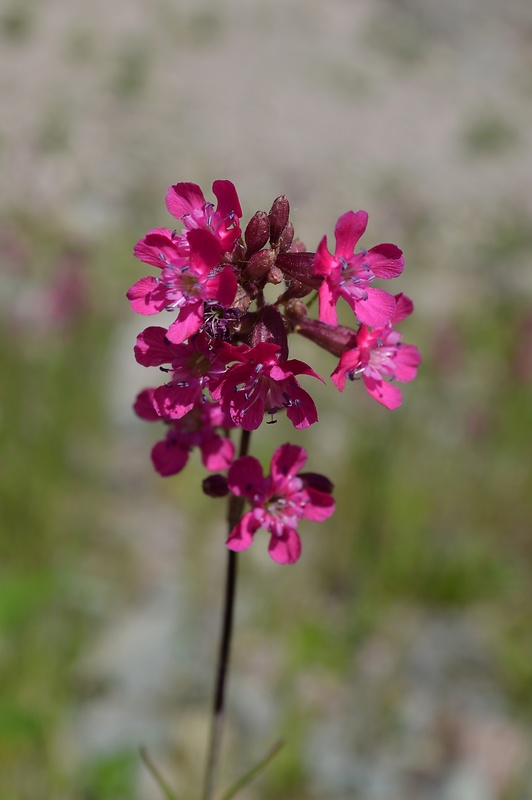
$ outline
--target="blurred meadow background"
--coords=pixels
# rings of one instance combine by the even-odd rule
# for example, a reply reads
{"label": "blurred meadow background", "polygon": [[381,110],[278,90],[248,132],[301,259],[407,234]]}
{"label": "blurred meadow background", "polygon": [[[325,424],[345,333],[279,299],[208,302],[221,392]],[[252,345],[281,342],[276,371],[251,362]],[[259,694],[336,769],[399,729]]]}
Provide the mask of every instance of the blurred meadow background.
{"label": "blurred meadow background", "polygon": [[[242,557],[223,767],[224,787],[249,767],[281,736],[287,743],[265,774],[241,794],[249,800],[519,800],[532,794],[532,268],[532,5],[526,0],[328,0],[112,0],[0,0],[0,442],[0,800],[154,800],[162,795],[137,753],[143,744],[182,798],[198,796],[203,766],[225,566],[223,504],[200,493],[203,470],[196,453],[181,476],[163,480],[153,472],[148,454],[161,431],[133,417],[134,394],[155,379],[133,360],[134,339],[147,322],[130,311],[125,290],[148,271],[131,253],[148,228],[173,225],[163,202],[168,185],[180,181],[199,182],[208,197],[213,179],[228,178],[236,184],[246,219],[285,192],[297,233],[312,251],[345,210],[365,208],[370,220],[364,246],[390,240],[404,249],[408,267],[392,289],[412,296],[417,313],[402,326],[406,341],[417,344],[425,361],[415,382],[405,386],[403,408],[391,414],[368,397],[361,384],[350,384],[341,396],[330,383],[317,393],[320,423],[297,433],[286,420],[255,434],[252,451],[268,462],[273,448],[289,440],[309,449],[309,468],[326,472],[336,484],[337,513],[327,524],[302,528],[303,556],[297,566],[282,568],[267,559],[265,535]],[[337,362],[299,340],[292,350],[327,377]]]}

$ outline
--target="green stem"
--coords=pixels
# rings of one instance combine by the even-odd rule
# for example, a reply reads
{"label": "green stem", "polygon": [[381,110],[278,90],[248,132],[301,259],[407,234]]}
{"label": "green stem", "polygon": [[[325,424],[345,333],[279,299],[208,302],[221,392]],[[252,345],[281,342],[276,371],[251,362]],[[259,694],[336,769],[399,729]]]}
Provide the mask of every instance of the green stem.
{"label": "green stem", "polygon": [[[222,627],[216,675],[212,721],[207,760],[203,800],[213,800],[216,782],[224,717],[226,681],[228,675],[237,579],[237,553],[229,550],[228,555]],[[242,516],[245,498],[230,494],[228,508],[228,532],[230,533]],[[251,435],[249,431],[242,430],[238,457],[247,455]]]}

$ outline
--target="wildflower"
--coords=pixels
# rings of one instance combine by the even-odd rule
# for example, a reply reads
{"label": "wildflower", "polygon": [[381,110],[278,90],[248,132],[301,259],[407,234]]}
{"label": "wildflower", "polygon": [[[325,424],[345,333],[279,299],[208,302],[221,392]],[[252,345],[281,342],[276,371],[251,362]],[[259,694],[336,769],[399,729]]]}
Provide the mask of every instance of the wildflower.
{"label": "wildflower", "polygon": [[235,424],[249,431],[254,430],[260,426],[265,413],[273,415],[282,408],[286,408],[287,416],[297,429],[305,428],[317,421],[317,412],[314,402],[309,394],[301,388],[295,377],[300,374],[309,375],[322,380],[307,364],[295,359],[280,361],[280,345],[262,342],[251,348],[245,344],[237,346],[224,344],[224,356],[227,361],[236,361],[241,362],[231,366],[211,393],[214,399],[220,400],[223,409],[228,413]]}
{"label": "wildflower", "polygon": [[171,366],[163,370],[171,375],[171,380],[154,391],[153,405],[160,417],[172,419],[179,419],[189,412],[195,404],[200,401],[203,391],[212,383],[217,384],[226,369],[226,362],[223,357],[220,343],[212,343],[203,332],[191,337],[188,343],[176,345],[167,340],[167,332],[163,327],[151,326],[144,330],[137,338],[135,349],[136,360],[143,366],[160,366],[167,364]]}
{"label": "wildflower", "polygon": [[160,262],[162,269],[161,278],[145,277],[132,286],[127,294],[133,308],[138,313],[149,315],[165,310],[179,310],[178,318],[170,326],[167,336],[170,341],[179,344],[198,331],[203,323],[204,301],[214,301],[225,307],[231,306],[237,290],[237,281],[232,269],[228,266],[216,270],[220,260],[221,252],[220,245],[210,232],[202,230],[191,230],[188,237],[190,249],[187,257],[178,256],[169,262],[165,262],[166,255],[162,250]]}
{"label": "wildflower", "polygon": [[326,236],[321,241],[316,252],[314,274],[325,278],[319,289],[319,312],[320,320],[332,325],[337,325],[336,305],[340,296],[346,300],[361,323],[372,326],[385,325],[392,317],[395,306],[394,298],[384,290],[374,288],[370,285],[376,277],[388,279],[398,276],[403,271],[404,261],[401,250],[392,244],[381,244],[356,254],[353,249],[366,229],[368,214],[364,211],[349,211],[339,218],[335,228],[336,248],[333,256],[328,250]]}
{"label": "wildflower", "polygon": [[234,495],[246,497],[253,508],[245,514],[229,534],[227,545],[230,550],[239,551],[249,548],[257,529],[262,528],[270,532],[269,556],[278,563],[295,563],[301,554],[301,544],[297,529],[299,521],[303,518],[322,522],[334,512],[334,501],[330,493],[331,484],[325,476],[309,473],[306,480],[303,474],[297,474],[299,469],[306,463],[308,453],[301,447],[285,443],[274,452],[269,476],[264,477],[260,462],[252,456],[245,456],[238,459],[231,465],[228,475],[228,486]]}
{"label": "wildflower", "polygon": [[169,188],[166,198],[167,209],[175,217],[182,221],[187,230],[183,235],[186,240],[190,241],[190,231],[200,228],[206,229],[212,233],[219,243],[223,252],[230,252],[241,235],[240,222],[242,212],[235,186],[229,180],[215,180],[211,188],[219,203],[215,211],[213,203],[207,203],[200,187],[194,183],[184,182],[173,185]]}
{"label": "wildflower", "polygon": [[[234,457],[234,444],[227,438],[220,435],[215,428],[231,426],[218,404],[199,400],[186,415],[177,420],[166,419],[169,426],[165,439],[156,443],[152,449],[151,456],[154,467],[161,476],[165,477],[179,473],[186,465],[191,451],[195,446],[200,449],[202,462],[208,470],[215,471],[228,468]],[[149,421],[160,419],[155,406],[154,398],[157,390],[147,388],[137,396],[133,410],[142,418]]]}
{"label": "wildflower", "polygon": [[393,410],[401,405],[402,395],[399,388],[387,382],[385,378],[406,382],[414,380],[421,358],[418,350],[415,346],[402,343],[402,335],[392,327],[413,312],[413,305],[410,299],[403,294],[395,295],[396,309],[393,318],[386,326],[370,329],[365,325],[361,325],[356,335],[356,346],[341,355],[339,363],[331,376],[332,380],[341,392],[344,387],[346,378],[353,380],[362,377],[368,393],[387,408]]}

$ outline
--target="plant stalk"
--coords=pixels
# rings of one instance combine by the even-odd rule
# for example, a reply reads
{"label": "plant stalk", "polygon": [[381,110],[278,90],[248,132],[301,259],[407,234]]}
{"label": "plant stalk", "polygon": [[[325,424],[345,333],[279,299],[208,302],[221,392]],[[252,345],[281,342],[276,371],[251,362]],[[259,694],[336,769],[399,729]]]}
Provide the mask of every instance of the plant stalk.
{"label": "plant stalk", "polygon": [[[216,674],[212,720],[206,768],[203,800],[213,800],[219,761],[225,706],[225,695],[229,666],[236,589],[237,571],[237,553],[229,550],[228,555],[224,603],[222,619],[222,626]],[[228,505],[228,534],[235,527],[242,515],[245,498],[230,495]],[[239,457],[247,455],[251,435],[249,431],[242,430],[239,451]]]}

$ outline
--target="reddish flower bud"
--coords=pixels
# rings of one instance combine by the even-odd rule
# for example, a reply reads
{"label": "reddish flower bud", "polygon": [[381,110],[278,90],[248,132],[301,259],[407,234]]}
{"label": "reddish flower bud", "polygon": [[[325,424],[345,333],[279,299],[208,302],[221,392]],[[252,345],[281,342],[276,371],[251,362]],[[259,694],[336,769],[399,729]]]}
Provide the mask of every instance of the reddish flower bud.
{"label": "reddish flower bud", "polygon": [[263,342],[272,343],[280,346],[280,361],[286,361],[288,357],[288,344],[286,331],[284,321],[282,316],[276,307],[270,304],[265,304],[258,313],[256,322],[251,337],[251,346],[253,347]]}
{"label": "reddish flower bud", "polygon": [[275,264],[270,270],[268,276],[268,282],[276,285],[280,284],[283,280],[283,274],[281,270]]}
{"label": "reddish flower bud", "polygon": [[278,244],[282,234],[288,222],[290,209],[289,202],[283,194],[275,200],[269,213],[270,229],[270,241],[272,246],[274,247]]}
{"label": "reddish flower bud", "polygon": [[251,303],[251,298],[249,293],[243,288],[239,287],[236,294],[235,299],[232,307],[237,309],[242,312],[247,312],[248,309]]}
{"label": "reddish flower bud", "polygon": [[280,254],[277,258],[276,264],[283,272],[289,284],[292,280],[296,281],[306,286],[309,291],[318,289],[324,280],[324,276],[314,274],[314,266],[315,254],[311,252],[292,252]]}
{"label": "reddish flower bud", "polygon": [[305,486],[327,494],[331,494],[334,488],[334,485],[330,479],[324,475],[312,472],[305,473],[299,473],[298,477],[302,479]]}
{"label": "reddish flower bud", "polygon": [[306,317],[300,320],[294,324],[294,330],[314,342],[334,355],[340,357],[345,350],[355,347],[357,331],[351,328],[344,326],[332,326],[317,320]]}
{"label": "reddish flower bud", "polygon": [[248,257],[265,246],[268,241],[270,234],[270,221],[268,215],[263,211],[257,211],[250,220],[246,228],[244,236],[247,248],[247,253]]}
{"label": "reddish flower bud", "polygon": [[269,250],[260,250],[252,255],[246,267],[246,275],[252,278],[261,278],[266,275],[274,264],[276,256],[275,251]]}
{"label": "reddish flower bud", "polygon": [[228,483],[227,478],[221,474],[214,474],[205,478],[202,483],[203,492],[210,497],[219,498],[226,496],[229,492]]}
{"label": "reddish flower bud", "polygon": [[287,318],[295,325],[308,316],[308,309],[305,303],[298,299],[294,298],[287,301],[285,307],[285,313]]}
{"label": "reddish flower bud", "polygon": [[293,241],[294,235],[294,229],[293,224],[289,221],[285,227],[281,235],[279,243],[279,251],[282,253],[288,252],[290,249]]}

